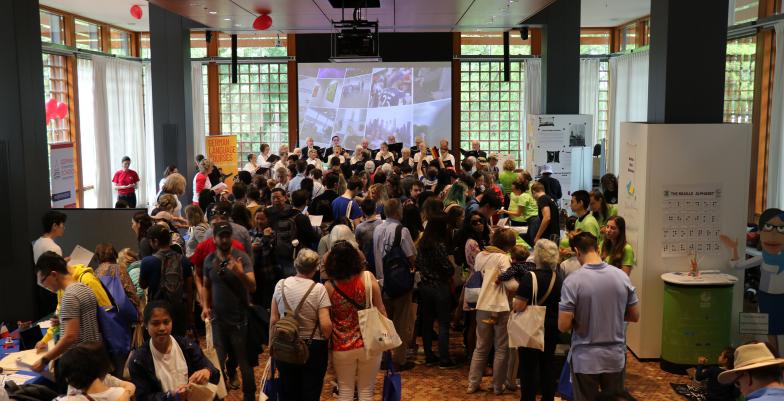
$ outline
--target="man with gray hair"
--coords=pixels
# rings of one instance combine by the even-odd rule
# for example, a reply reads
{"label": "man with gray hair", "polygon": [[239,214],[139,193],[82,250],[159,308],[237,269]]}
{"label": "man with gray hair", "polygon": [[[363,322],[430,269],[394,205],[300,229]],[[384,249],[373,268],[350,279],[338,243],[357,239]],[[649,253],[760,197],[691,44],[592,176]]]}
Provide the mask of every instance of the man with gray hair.
{"label": "man with gray hair", "polygon": [[413,267],[416,257],[414,242],[408,229],[402,226],[401,222],[402,216],[402,205],[397,198],[387,200],[384,204],[384,212],[386,216],[386,220],[375,228],[373,234],[373,244],[375,263],[375,274],[382,288],[382,294],[384,303],[388,316],[393,322],[396,330],[403,342],[401,346],[393,350],[393,361],[397,370],[406,370],[412,368],[414,364],[406,361],[406,350],[410,335],[411,327],[412,290],[391,297],[384,289],[384,258],[396,242],[397,231],[400,226],[399,246]]}
{"label": "man with gray hair", "polygon": [[305,146],[301,148],[301,158],[306,160],[309,156],[309,152],[314,149],[319,155],[322,149],[318,146],[314,145],[314,139],[311,137],[307,137],[305,141],[306,145]]}

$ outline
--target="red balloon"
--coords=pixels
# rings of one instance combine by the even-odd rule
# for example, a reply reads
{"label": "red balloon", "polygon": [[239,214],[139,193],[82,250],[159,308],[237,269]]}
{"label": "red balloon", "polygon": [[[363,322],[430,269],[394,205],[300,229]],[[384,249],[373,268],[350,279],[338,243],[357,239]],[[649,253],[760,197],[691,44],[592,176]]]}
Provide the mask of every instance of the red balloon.
{"label": "red balloon", "polygon": [[64,103],[59,103],[57,106],[56,113],[56,117],[61,119],[66,117],[68,113],[68,105]]}
{"label": "red balloon", "polygon": [[142,18],[143,13],[142,8],[138,5],[133,5],[130,9],[130,13],[132,17],[138,20]]}
{"label": "red balloon", "polygon": [[50,98],[45,104],[45,109],[47,114],[52,115],[56,112],[58,103],[56,99],[54,98]]}
{"label": "red balloon", "polygon": [[256,18],[253,23],[253,28],[257,30],[266,30],[271,27],[272,23],[272,20],[270,16],[266,14],[263,14]]}
{"label": "red balloon", "polygon": [[53,118],[51,114],[47,112],[45,118],[45,123],[48,124]]}

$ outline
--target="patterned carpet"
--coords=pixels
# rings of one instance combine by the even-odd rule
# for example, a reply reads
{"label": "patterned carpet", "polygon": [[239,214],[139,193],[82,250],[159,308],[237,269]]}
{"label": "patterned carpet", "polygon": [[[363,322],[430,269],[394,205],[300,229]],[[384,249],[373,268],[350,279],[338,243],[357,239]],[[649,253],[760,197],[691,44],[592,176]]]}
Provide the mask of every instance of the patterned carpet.
{"label": "patterned carpet", "polygon": [[[520,391],[497,396],[492,393],[491,377],[483,377],[482,391],[470,395],[465,393],[468,371],[468,363],[463,363],[459,368],[450,370],[441,370],[436,367],[428,367],[424,365],[424,356],[421,352],[421,339],[420,342],[420,352],[414,360],[417,366],[410,370],[401,373],[403,388],[403,401],[499,400],[519,400]],[[670,383],[695,383],[687,377],[670,374],[659,369],[659,362],[641,362],[628,352],[628,365],[626,373],[626,385],[634,397],[641,401],[681,401],[686,400],[672,390]],[[325,379],[325,384],[321,399],[326,401],[338,399],[331,395],[333,376],[329,371]],[[458,360],[464,354],[460,337],[453,336],[450,352]],[[383,380],[383,372],[379,371],[375,400],[381,401],[380,393]],[[228,401],[242,401],[241,391],[235,390],[229,392]],[[257,383],[268,356],[266,352],[261,357],[260,367],[256,368]]]}

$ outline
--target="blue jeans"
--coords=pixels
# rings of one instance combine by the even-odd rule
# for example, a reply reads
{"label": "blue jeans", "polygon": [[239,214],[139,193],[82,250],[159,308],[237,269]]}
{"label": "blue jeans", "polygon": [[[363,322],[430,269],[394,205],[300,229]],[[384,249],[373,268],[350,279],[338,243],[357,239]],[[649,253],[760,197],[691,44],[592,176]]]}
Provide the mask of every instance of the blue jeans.
{"label": "blue jeans", "polygon": [[451,307],[452,301],[449,286],[445,283],[441,283],[436,286],[419,286],[419,293],[420,298],[419,307],[421,311],[422,323],[422,335],[424,351],[428,359],[433,359],[434,357],[432,350],[432,332],[433,322],[437,319],[439,326],[438,341],[439,357],[441,363],[450,361],[449,354],[449,326],[451,315]]}
{"label": "blue jeans", "polygon": [[[242,382],[243,401],[255,401],[256,393],[256,388],[254,372],[247,356],[247,332],[248,326],[247,322],[240,325],[230,324],[221,322],[216,319],[212,321],[213,326],[214,344],[219,361],[224,375],[232,378],[236,373],[237,364],[239,366]],[[227,363],[226,360],[229,353],[233,356]]]}

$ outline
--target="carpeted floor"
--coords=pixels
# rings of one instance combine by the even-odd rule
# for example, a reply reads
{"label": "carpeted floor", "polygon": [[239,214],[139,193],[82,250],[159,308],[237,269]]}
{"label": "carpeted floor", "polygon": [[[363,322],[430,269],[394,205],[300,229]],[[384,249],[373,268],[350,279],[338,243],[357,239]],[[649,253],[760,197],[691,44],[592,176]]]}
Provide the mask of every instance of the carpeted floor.
{"label": "carpeted floor", "polygon": [[[424,356],[421,352],[421,341],[420,352],[414,359],[417,366],[410,370],[401,373],[403,390],[403,401],[500,400],[519,400],[520,391],[497,396],[492,393],[490,377],[483,377],[482,391],[470,395],[465,393],[468,373],[468,363],[463,363],[458,369],[442,370],[437,367],[428,367],[424,365]],[[641,362],[628,352],[628,365],[626,373],[626,386],[635,398],[641,401],[684,401],[684,398],[675,393],[669,383],[679,383],[696,384],[686,376],[673,375],[659,369],[659,362]],[[331,395],[333,376],[329,371],[325,379],[325,384],[321,400],[338,400]],[[460,337],[452,336],[451,354],[458,359],[464,354]],[[242,401],[242,394],[240,390],[232,390],[227,398],[230,401]],[[375,400],[381,400],[380,392],[383,380],[383,372],[379,371]],[[268,356],[266,352],[261,358],[260,367],[256,368],[257,383]]]}

